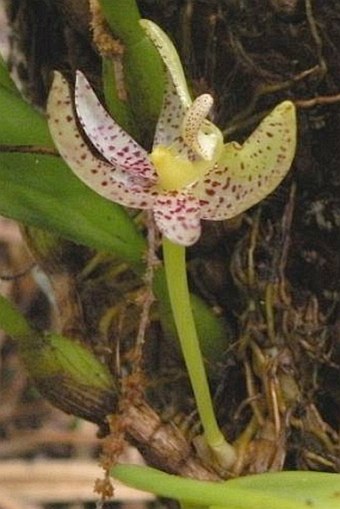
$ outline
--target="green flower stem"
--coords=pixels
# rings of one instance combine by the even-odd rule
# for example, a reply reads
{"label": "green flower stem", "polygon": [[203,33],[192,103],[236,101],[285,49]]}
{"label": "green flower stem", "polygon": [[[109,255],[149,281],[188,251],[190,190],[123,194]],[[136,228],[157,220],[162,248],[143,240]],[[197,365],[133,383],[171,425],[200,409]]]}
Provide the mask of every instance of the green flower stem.
{"label": "green flower stem", "polygon": [[[209,380],[215,380],[221,374],[221,362],[228,346],[232,340],[232,336],[230,328],[227,322],[221,316],[217,316],[206,302],[198,296],[191,293],[190,300],[198,337],[200,342],[200,346],[205,363]],[[153,292],[159,304],[159,313],[164,335],[170,338],[176,339],[177,335],[177,331],[174,321],[164,269],[163,267],[155,271],[153,282]],[[179,348],[178,342],[173,344]]]}
{"label": "green flower stem", "polygon": [[197,334],[191,306],[187,279],[184,247],[173,243],[167,239],[163,237],[163,250],[165,270],[171,305],[182,351],[192,386],[206,441],[215,459],[223,467],[228,468],[235,462],[235,452],[232,446],[226,442],[218,426],[215,415]]}

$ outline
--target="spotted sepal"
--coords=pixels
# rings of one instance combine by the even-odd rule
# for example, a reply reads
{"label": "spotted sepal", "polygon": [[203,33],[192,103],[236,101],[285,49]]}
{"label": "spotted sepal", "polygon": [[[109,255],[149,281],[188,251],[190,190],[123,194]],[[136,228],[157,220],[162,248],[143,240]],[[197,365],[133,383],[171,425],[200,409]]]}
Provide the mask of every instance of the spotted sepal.
{"label": "spotted sepal", "polygon": [[78,70],[76,79],[75,100],[76,108],[79,120],[84,130],[92,143],[103,156],[108,161],[113,165],[117,165],[129,171],[130,173],[142,178],[155,181],[156,179],[156,173],[149,159],[146,151],[127,133],[119,126],[103,107],[94,92],[88,81],[82,73]]}
{"label": "spotted sepal", "polygon": [[53,83],[49,95],[47,106],[48,122],[50,131],[55,144],[60,154],[76,176],[95,192],[108,199],[126,206],[138,208],[150,208],[158,194],[152,189],[145,189],[134,182],[128,172],[121,168],[112,166],[94,156],[78,130],[73,109],[68,83],[60,73],[55,72]]}
{"label": "spotted sepal", "polygon": [[224,146],[222,154],[217,164],[200,181],[193,185],[192,192],[200,200],[201,208],[201,217],[205,219],[220,220],[231,218],[241,213],[261,201],[277,187],[290,169],[294,157],[296,145],[296,115],[294,103],[285,100],[277,106],[261,123],[242,146],[235,142],[229,143]]}
{"label": "spotted sepal", "polygon": [[158,25],[151,21],[146,19],[139,20],[139,22],[149,38],[155,46],[168,70],[180,100],[185,108],[189,107],[192,101],[190,95],[187,85],[182,65],[176,49],[170,39]]}
{"label": "spotted sepal", "polygon": [[167,70],[165,80],[165,89],[163,103],[159,118],[157,123],[153,146],[154,148],[160,145],[164,146],[168,146],[179,143],[183,143],[182,136],[182,124],[187,109],[183,104],[178,94],[171,77],[171,76]]}
{"label": "spotted sepal", "polygon": [[193,196],[184,192],[169,191],[159,196],[154,205],[153,212],[155,221],[161,233],[171,241],[177,244],[187,246],[194,244],[198,239],[201,233],[200,220],[200,206],[198,200]]}

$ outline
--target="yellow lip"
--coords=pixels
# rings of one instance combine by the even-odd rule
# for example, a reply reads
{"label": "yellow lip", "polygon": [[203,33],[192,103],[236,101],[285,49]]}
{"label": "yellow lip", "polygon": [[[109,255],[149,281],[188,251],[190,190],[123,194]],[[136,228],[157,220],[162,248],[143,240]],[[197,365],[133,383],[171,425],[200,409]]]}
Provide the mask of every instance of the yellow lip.
{"label": "yellow lip", "polygon": [[208,170],[214,165],[214,161],[206,161],[202,160],[192,161],[183,158],[179,153],[172,149],[160,145],[152,151],[149,157],[156,169],[159,180],[160,187],[165,191],[178,191],[192,184],[203,177]]}
{"label": "yellow lip", "polygon": [[170,149],[163,146],[157,146],[150,155],[150,158],[156,169],[159,179],[160,186],[166,191],[179,190],[187,186],[196,181],[200,177],[200,173],[197,169],[194,163],[186,159],[181,158],[179,154],[174,154]]}

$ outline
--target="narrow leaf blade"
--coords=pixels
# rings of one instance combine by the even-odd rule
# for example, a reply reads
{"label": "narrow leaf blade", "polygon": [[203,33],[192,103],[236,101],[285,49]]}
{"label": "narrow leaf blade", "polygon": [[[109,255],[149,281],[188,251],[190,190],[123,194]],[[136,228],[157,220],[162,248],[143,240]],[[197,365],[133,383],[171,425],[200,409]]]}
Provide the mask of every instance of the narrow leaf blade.
{"label": "narrow leaf blade", "polygon": [[79,181],[61,159],[52,156],[14,153],[0,153],[0,214],[40,228],[47,229],[75,242],[99,249],[113,252],[122,258],[133,263],[139,263],[143,255],[145,243],[132,220],[124,209],[117,205],[103,199]]}

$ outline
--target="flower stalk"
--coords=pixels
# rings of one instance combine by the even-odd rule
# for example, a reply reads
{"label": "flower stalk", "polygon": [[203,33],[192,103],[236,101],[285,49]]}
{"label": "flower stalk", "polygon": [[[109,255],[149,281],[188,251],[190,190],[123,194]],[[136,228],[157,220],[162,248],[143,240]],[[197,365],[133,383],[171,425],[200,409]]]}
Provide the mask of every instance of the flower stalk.
{"label": "flower stalk", "polygon": [[203,360],[200,348],[191,306],[186,269],[185,256],[185,247],[174,243],[163,237],[163,251],[165,270],[171,305],[181,347],[187,369],[191,383],[204,432],[206,442],[215,460],[224,468],[230,468],[234,462],[236,457],[234,449],[231,445],[227,443],[217,424]]}

